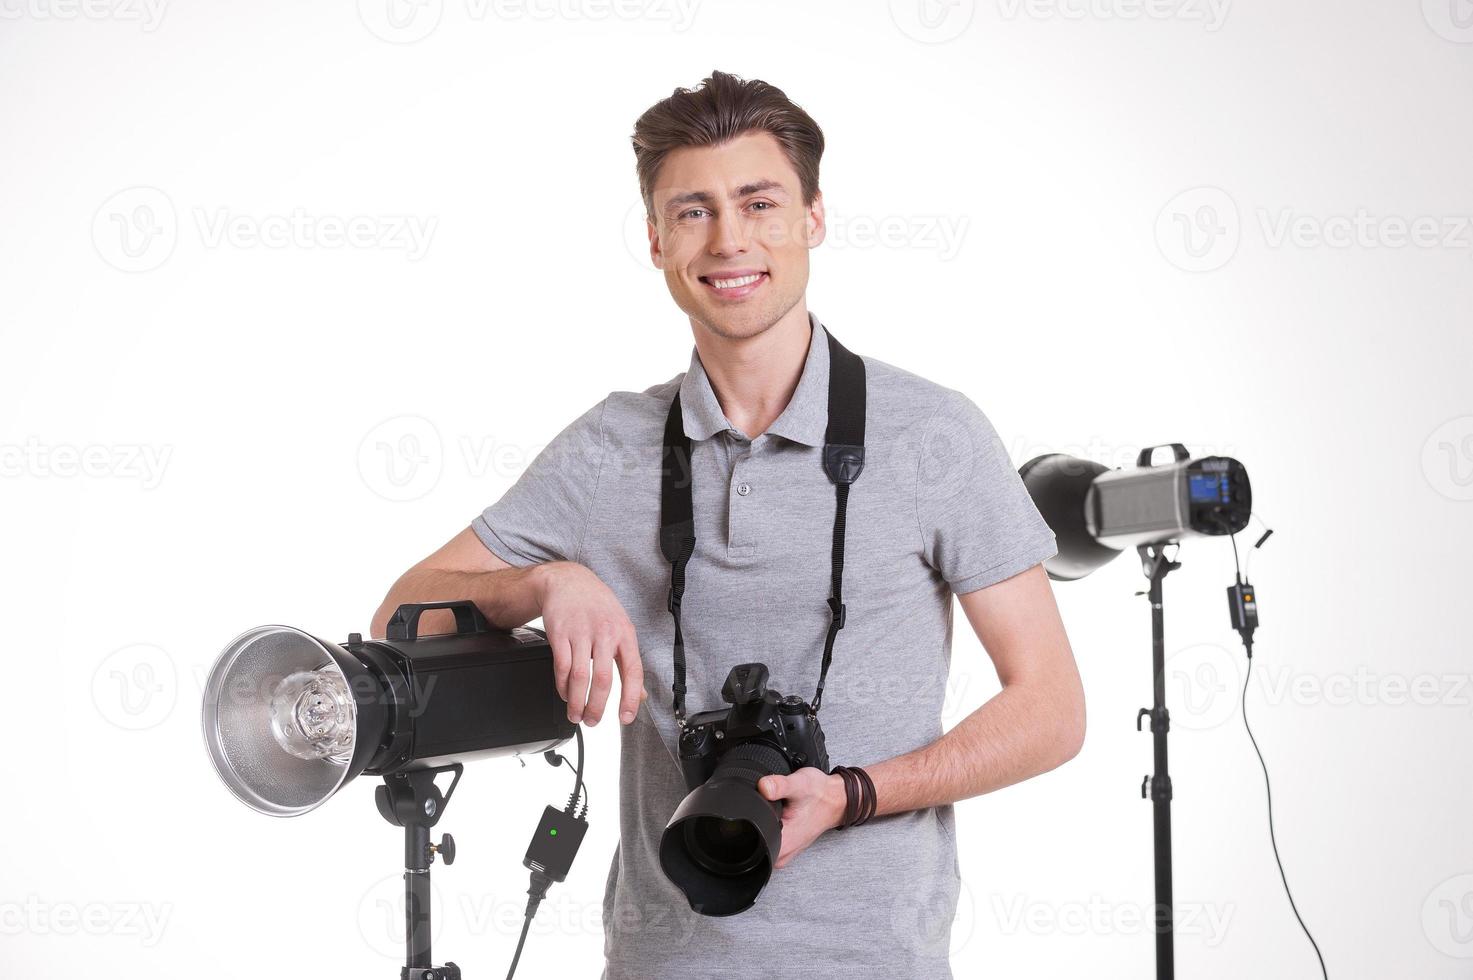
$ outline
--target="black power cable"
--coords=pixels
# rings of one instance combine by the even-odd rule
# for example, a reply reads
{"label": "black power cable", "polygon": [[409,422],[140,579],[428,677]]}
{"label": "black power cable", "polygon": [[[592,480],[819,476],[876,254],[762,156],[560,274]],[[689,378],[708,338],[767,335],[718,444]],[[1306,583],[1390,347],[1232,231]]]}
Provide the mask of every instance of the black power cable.
{"label": "black power cable", "polygon": [[1244,725],[1260,762],[1264,774],[1270,837],[1277,866],[1291,907],[1302,930],[1310,942],[1317,956],[1324,980],[1329,980],[1321,951],[1299,912],[1288,883],[1277,846],[1273,818],[1271,787],[1267,766],[1258,744],[1249,724],[1246,708],[1246,697],[1252,665],[1252,639],[1245,636],[1244,641],[1248,656],[1248,663],[1245,677],[1241,704]]}
{"label": "black power cable", "polygon": [[[562,810],[547,806],[522,863],[531,871],[524,921],[506,980],[513,980],[535,914],[551,885],[564,880],[587,829],[588,795],[583,779],[585,755],[584,740],[580,726],[575,731],[578,753],[575,767],[575,785],[566,805]],[[574,765],[553,749],[543,754],[547,762],[555,767],[565,764]],[[582,810],[577,810],[581,798]]]}
{"label": "black power cable", "polygon": [[[1240,702],[1243,722],[1264,774],[1269,832],[1276,864],[1292,910],[1301,928],[1315,951],[1324,980],[1328,980],[1328,974],[1320,948],[1304,921],[1293,898],[1277,845],[1273,817],[1271,783],[1267,766],[1248,719],[1246,701],[1253,661],[1253,633],[1258,624],[1256,590],[1242,575],[1234,533],[1230,535],[1233,546],[1235,569],[1235,584],[1227,589],[1233,626],[1241,636],[1248,660]],[[1268,529],[1255,543],[1254,550],[1262,546],[1273,532]]]}

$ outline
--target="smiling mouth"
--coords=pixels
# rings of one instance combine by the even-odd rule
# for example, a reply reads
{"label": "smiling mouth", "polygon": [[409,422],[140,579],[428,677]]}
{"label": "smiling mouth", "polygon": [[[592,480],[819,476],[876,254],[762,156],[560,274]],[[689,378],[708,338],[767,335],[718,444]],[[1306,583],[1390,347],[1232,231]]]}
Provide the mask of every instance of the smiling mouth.
{"label": "smiling mouth", "polygon": [[739,298],[747,295],[759,287],[768,277],[766,271],[747,275],[727,278],[721,278],[706,276],[702,276],[698,279],[716,294],[724,297]]}

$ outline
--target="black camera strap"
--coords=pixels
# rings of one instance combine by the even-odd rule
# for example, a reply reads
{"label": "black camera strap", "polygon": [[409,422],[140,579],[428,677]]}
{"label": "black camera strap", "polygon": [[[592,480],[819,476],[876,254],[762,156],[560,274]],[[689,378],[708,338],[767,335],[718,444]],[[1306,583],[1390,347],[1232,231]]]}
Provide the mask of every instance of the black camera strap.
{"label": "black camera strap", "polygon": [[[823,468],[836,489],[836,506],[832,537],[830,617],[817,689],[811,705],[815,714],[819,708],[837,634],[846,624],[846,607],[842,599],[842,585],[846,512],[850,486],[859,476],[863,468],[866,401],[865,371],[862,359],[839,344],[831,333],[827,333],[829,360],[828,419],[822,456]],[[678,726],[685,728],[686,663],[680,617],[686,566],[695,550],[692,492],[691,443],[684,430],[680,399],[678,391],[667,414],[663,443],[660,547],[672,567],[668,606],[674,621],[673,705]]]}

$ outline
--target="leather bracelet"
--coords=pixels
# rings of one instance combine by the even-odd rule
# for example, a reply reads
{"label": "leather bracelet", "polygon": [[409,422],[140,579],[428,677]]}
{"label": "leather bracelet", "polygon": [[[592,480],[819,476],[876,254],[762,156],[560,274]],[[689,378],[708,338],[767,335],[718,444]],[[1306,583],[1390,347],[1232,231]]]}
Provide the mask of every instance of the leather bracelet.
{"label": "leather bracelet", "polygon": [[863,824],[873,817],[877,808],[877,799],[872,779],[862,768],[838,766],[831,771],[843,779],[846,792],[846,805],[837,829],[845,829]]}

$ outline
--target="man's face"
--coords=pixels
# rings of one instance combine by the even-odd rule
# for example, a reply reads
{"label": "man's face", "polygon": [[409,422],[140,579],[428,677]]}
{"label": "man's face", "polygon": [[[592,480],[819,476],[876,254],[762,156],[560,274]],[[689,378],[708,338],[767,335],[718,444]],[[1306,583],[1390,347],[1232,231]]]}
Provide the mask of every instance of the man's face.
{"label": "man's face", "polygon": [[799,178],[775,137],[758,131],[712,147],[683,147],[665,156],[652,192],[654,220],[648,227],[652,260],[663,271],[674,301],[690,317],[721,336],[736,339],[752,337],[771,327],[804,296],[809,274],[808,250],[824,240],[824,221],[821,194],[808,207],[803,204]]}

